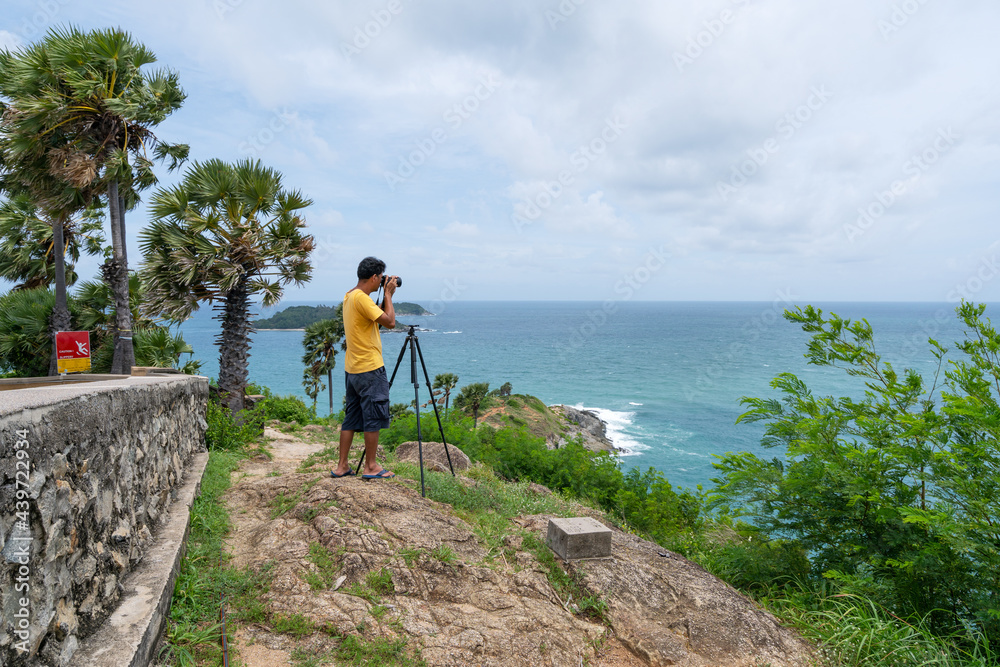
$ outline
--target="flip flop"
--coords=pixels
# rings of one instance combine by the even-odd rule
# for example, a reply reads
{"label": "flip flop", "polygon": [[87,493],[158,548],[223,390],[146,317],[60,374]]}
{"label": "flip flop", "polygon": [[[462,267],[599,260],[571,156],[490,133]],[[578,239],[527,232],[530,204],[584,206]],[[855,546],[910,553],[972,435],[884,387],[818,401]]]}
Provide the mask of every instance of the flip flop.
{"label": "flip flop", "polygon": [[395,477],[395,474],[387,470],[383,469],[383,470],[376,474],[368,475],[369,474],[362,475],[362,479],[370,480],[375,479],[387,479]]}
{"label": "flip flop", "polygon": [[348,476],[353,476],[357,473],[352,469],[348,469],[345,473],[337,475],[334,471],[331,471],[331,477],[336,478],[340,478]]}

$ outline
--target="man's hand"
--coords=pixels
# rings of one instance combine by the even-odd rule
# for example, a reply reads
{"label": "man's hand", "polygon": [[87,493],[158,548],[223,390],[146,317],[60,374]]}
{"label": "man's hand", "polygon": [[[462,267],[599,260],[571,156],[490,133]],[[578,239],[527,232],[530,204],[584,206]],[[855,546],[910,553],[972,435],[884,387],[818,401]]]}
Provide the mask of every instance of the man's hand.
{"label": "man's hand", "polygon": [[386,281],[385,288],[385,295],[390,298],[394,293],[397,287],[397,276],[392,276]]}

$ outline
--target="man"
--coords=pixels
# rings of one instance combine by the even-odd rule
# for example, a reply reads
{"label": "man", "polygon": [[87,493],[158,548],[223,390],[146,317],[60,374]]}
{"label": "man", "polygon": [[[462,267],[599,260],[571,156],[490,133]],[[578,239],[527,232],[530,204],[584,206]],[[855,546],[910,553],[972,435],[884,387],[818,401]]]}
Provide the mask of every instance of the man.
{"label": "man", "polygon": [[334,478],[355,475],[348,458],[355,431],[364,432],[365,464],[362,474],[362,479],[384,479],[394,477],[394,473],[382,468],[376,461],[379,430],[389,426],[390,418],[389,385],[383,361],[379,325],[392,329],[395,325],[395,316],[392,298],[397,286],[397,277],[393,276],[386,280],[383,310],[372,301],[370,294],[380,288],[386,264],[374,257],[367,257],[357,266],[358,284],[344,296],[342,313],[347,346],[345,362],[346,401],[345,415],[340,434],[338,467],[330,472]]}

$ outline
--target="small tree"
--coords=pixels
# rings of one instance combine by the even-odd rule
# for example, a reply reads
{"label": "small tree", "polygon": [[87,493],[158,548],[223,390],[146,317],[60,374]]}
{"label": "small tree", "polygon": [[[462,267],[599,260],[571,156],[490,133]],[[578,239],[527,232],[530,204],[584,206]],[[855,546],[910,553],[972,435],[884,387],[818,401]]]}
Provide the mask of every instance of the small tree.
{"label": "small tree", "polygon": [[303,382],[307,393],[313,400],[315,405],[319,392],[324,388],[319,378],[326,374],[329,388],[329,410],[333,413],[332,380],[332,371],[334,367],[338,344],[343,344],[345,336],[342,315],[342,303],[335,312],[335,317],[310,324],[306,327],[303,342],[305,350],[302,360],[306,366]]}
{"label": "small tree", "polygon": [[322,381],[322,374],[314,372],[314,366],[307,366],[303,371],[303,378],[302,382],[305,392],[313,402],[313,409],[315,410],[319,393],[323,391],[326,387]]}
{"label": "small tree", "polygon": [[451,390],[456,386],[459,379],[457,375],[453,373],[443,373],[435,376],[433,387],[435,391],[435,395],[443,394],[443,402],[445,409],[445,419],[447,415]]}
{"label": "small tree", "polygon": [[477,426],[478,414],[481,407],[485,405],[489,391],[489,383],[472,383],[462,388],[460,393],[456,398],[456,407],[460,409],[466,409],[471,411],[474,419],[474,430]]}

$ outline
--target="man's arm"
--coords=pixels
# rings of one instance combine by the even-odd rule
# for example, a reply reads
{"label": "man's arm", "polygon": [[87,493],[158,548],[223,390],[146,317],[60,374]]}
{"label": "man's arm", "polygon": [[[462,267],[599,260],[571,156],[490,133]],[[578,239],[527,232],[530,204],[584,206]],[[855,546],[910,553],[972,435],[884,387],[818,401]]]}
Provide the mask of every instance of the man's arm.
{"label": "man's arm", "polygon": [[396,277],[394,276],[386,283],[384,295],[385,296],[382,308],[384,313],[375,321],[380,325],[388,329],[394,328],[396,322],[394,308],[392,302],[392,297],[396,288]]}

